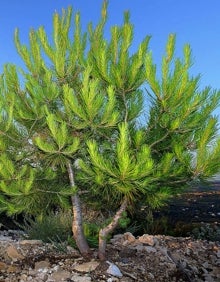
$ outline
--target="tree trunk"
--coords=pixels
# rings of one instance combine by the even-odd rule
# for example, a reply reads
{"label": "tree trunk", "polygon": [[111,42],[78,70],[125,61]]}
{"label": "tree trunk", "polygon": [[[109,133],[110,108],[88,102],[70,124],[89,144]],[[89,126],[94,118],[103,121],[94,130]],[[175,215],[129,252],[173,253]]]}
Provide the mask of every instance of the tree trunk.
{"label": "tree trunk", "polygon": [[[77,193],[71,197],[73,213],[72,230],[74,239],[78,248],[80,252],[83,256],[88,256],[90,253],[90,249],[84,235],[82,221],[82,214],[79,196]],[[72,167],[70,162],[68,162],[67,167],[70,183],[73,188],[75,186],[74,175]]]}
{"label": "tree trunk", "polygon": [[99,246],[98,255],[100,260],[105,260],[106,252],[106,248],[107,238],[110,233],[117,227],[119,220],[121,217],[124,211],[126,211],[127,205],[127,201],[125,198],[119,209],[116,213],[111,222],[106,227],[102,228],[99,232]]}

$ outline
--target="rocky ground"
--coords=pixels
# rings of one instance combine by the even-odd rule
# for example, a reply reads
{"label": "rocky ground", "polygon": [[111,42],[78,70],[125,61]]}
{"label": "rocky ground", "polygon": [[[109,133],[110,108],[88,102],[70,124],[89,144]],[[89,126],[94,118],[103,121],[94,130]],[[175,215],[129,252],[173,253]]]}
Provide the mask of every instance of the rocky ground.
{"label": "rocky ground", "polygon": [[183,281],[200,281],[215,282],[220,281],[220,243],[198,240],[194,240],[190,238],[178,238],[167,236],[157,235],[159,236],[145,235],[136,238],[130,233],[115,236],[108,245],[107,250],[107,261],[101,262],[97,259],[97,254],[95,249],[93,259],[86,260],[81,257],[77,250],[67,246],[44,244],[40,241],[34,240],[25,240],[13,233],[1,231],[0,238],[0,282],[12,282],[16,281],[21,282],[31,281],[40,282],[62,282],[60,281],[87,282],[93,281],[100,282],[114,282],[152,281],[156,282]]}

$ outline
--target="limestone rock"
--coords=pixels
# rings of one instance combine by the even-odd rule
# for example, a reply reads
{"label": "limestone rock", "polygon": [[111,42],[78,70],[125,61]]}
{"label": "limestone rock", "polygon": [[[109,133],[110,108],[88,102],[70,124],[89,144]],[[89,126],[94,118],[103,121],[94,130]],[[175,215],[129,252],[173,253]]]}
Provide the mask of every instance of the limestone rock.
{"label": "limestone rock", "polygon": [[121,278],[123,275],[118,267],[114,264],[108,261],[106,262],[109,264],[109,268],[107,269],[107,273],[113,276]]}
{"label": "limestone rock", "polygon": [[67,271],[63,270],[60,270],[51,274],[50,278],[52,278],[52,281],[57,282],[65,281],[71,277],[71,273]]}
{"label": "limestone rock", "polygon": [[42,245],[43,244],[42,240],[22,240],[21,242],[20,240],[20,245]]}
{"label": "limestone rock", "polygon": [[0,272],[4,272],[7,268],[8,267],[7,264],[1,261],[0,262]]}
{"label": "limestone rock", "polygon": [[155,245],[157,241],[155,237],[152,235],[144,234],[144,235],[138,238],[138,241],[141,243],[146,244],[150,246],[154,246]]}
{"label": "limestone rock", "polygon": [[71,280],[75,282],[91,282],[91,280],[92,282],[91,277],[87,276],[80,276],[77,274],[73,274],[75,275],[71,276]]}
{"label": "limestone rock", "polygon": [[16,273],[20,271],[21,270],[19,266],[13,265],[9,265],[7,269],[7,273]]}
{"label": "limestone rock", "polygon": [[[152,282],[162,282],[185,281],[187,275],[189,281],[195,281],[199,282],[206,281],[220,281],[220,246],[219,242],[211,242],[203,240],[197,240],[187,237],[185,238],[160,235],[146,235],[136,238],[130,233],[116,235],[107,246],[107,257],[110,263],[96,261],[97,255],[95,249],[93,258],[90,262],[82,258],[78,252],[70,248],[64,253],[59,252],[52,244],[36,243],[21,239],[5,240],[0,241],[0,281],[11,282],[27,282],[31,281],[40,282],[56,282],[60,281],[89,282],[134,282],[132,281],[141,282],[145,281]],[[117,269],[117,272],[112,272],[112,269]]]}
{"label": "limestone rock", "polygon": [[11,245],[7,247],[6,252],[7,256],[13,261],[21,260],[24,259],[24,256],[22,255],[18,252],[16,247],[12,245]]}
{"label": "limestone rock", "polygon": [[45,269],[47,269],[51,266],[50,265],[49,261],[45,260],[47,261],[40,261],[35,263],[35,270],[39,270],[38,271]]}
{"label": "limestone rock", "polygon": [[135,242],[136,238],[133,236],[134,235],[129,232],[126,232],[123,237],[124,242],[121,244],[126,245],[131,244]]}
{"label": "limestone rock", "polygon": [[83,263],[75,266],[74,269],[80,272],[90,272],[95,270],[100,263],[96,261],[91,261],[89,262]]}
{"label": "limestone rock", "polygon": [[157,252],[156,248],[155,248],[151,246],[146,246],[145,249],[148,253],[156,253]]}

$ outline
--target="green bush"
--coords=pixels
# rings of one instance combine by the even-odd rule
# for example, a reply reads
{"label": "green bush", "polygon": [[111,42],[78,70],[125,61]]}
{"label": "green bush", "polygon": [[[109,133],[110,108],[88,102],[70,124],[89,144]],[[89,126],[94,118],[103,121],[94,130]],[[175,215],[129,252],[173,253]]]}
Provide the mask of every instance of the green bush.
{"label": "green bush", "polygon": [[98,247],[98,235],[100,227],[97,224],[89,222],[84,222],[83,227],[85,236],[87,239],[88,243],[90,247]]}
{"label": "green bush", "polygon": [[195,227],[192,231],[190,235],[196,239],[199,239],[213,241],[220,241],[220,224],[211,224],[208,223],[204,224],[200,225],[202,226]]}
{"label": "green bush", "polygon": [[[52,212],[45,216],[36,218],[35,219],[29,218],[25,218],[23,225],[19,224],[19,226],[25,233],[28,239],[34,239],[41,240],[46,243],[52,243],[58,249],[62,249],[64,245],[71,245],[72,247],[76,247],[76,245],[72,235],[72,213],[64,211],[57,212]],[[87,239],[90,246],[93,247],[98,247],[98,237],[99,227],[94,223],[84,222],[83,226],[85,235]]]}
{"label": "green bush", "polygon": [[36,239],[41,240],[46,243],[53,242],[58,242],[58,243],[62,242],[67,241],[69,237],[72,233],[71,228],[72,221],[72,217],[71,213],[69,213],[62,211],[60,211],[56,213],[52,212],[45,216],[36,218],[34,219],[30,218],[26,218],[23,225],[19,225],[24,231],[29,239]]}
{"label": "green bush", "polygon": [[130,223],[126,229],[126,232],[130,232],[137,236],[143,234],[150,234],[154,235],[161,234],[170,234],[168,218],[167,216],[163,216],[159,217],[155,216],[152,209],[148,209],[148,211],[143,211],[141,215],[139,211],[130,219],[131,225]]}

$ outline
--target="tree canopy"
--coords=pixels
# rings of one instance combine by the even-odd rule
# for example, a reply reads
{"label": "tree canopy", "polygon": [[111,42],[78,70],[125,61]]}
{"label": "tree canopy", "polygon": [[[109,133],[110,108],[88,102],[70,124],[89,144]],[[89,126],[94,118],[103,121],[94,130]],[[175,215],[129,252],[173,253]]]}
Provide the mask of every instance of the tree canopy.
{"label": "tree canopy", "polygon": [[162,205],[167,198],[189,186],[192,181],[206,179],[218,172],[220,165],[220,140],[218,134],[218,119],[212,113],[219,105],[220,92],[209,87],[200,89],[200,75],[194,77],[189,73],[192,65],[190,46],[186,44],[183,49],[183,58],[175,57],[175,34],[169,35],[160,68],[154,63],[152,53],[149,49],[150,36],[146,36],[135,51],[131,50],[134,32],[134,27],[130,21],[129,13],[125,11],[123,24],[119,26],[112,26],[110,38],[106,38],[104,34],[107,17],[107,2],[104,2],[99,23],[95,27],[90,23],[86,32],[81,31],[80,13],[73,14],[71,7],[53,15],[53,41],[50,40],[43,27],[29,32],[29,45],[24,45],[20,42],[18,29],[15,33],[15,46],[25,65],[23,69],[12,64],[5,64],[0,83],[1,94],[0,99],[1,110],[0,115],[0,210],[10,214],[23,213],[37,215],[46,213],[55,207],[73,208],[73,233],[79,249],[85,255],[89,253],[89,248],[83,234],[81,202],[96,209],[111,210],[114,214],[105,226],[100,226],[99,241],[99,255],[102,260],[105,255],[105,247],[107,236],[114,230],[125,211],[137,203],[155,207]]}

